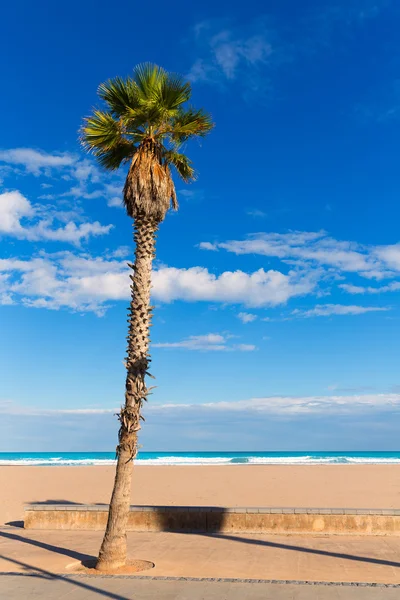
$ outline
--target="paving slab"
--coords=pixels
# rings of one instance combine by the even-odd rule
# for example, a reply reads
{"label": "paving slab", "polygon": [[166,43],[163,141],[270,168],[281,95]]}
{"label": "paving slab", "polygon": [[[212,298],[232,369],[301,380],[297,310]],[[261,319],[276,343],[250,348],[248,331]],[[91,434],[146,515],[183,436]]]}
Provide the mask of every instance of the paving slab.
{"label": "paving slab", "polygon": [[0,576],[0,597],[9,600],[35,600],[41,598],[45,600],[149,600],[219,600],[399,600],[399,589],[393,588],[362,586],[285,584],[277,584],[253,582],[210,581],[172,580],[168,581],[157,579],[140,579],[129,577],[120,578],[82,577],[58,577],[19,575],[4,575]]}
{"label": "paving slab", "polygon": [[[132,533],[128,535],[130,557],[153,561],[156,568],[143,572],[143,576],[266,580],[330,582],[354,582],[392,584],[400,584],[400,538],[376,536],[320,536],[237,534],[220,534],[210,535],[163,533]],[[26,531],[20,528],[7,527],[0,529],[0,571],[5,572],[41,574],[49,577],[53,574],[71,574],[83,558],[96,557],[102,538],[102,532],[54,531]],[[397,592],[400,599],[400,586]]]}

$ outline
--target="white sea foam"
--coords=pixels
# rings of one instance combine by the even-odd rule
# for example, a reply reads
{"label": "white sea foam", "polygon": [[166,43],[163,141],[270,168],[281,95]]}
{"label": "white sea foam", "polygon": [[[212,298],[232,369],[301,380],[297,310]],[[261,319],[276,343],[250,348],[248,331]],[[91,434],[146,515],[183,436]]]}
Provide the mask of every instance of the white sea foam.
{"label": "white sea foam", "polygon": [[5,460],[0,460],[0,466],[68,466],[103,465],[114,465],[116,461],[109,459],[64,459],[60,458],[55,460],[50,458],[44,459],[33,459],[25,458],[27,459]]}
{"label": "white sea foam", "polygon": [[290,456],[286,457],[249,457],[248,460],[249,464],[306,464],[333,463],[337,462],[337,457],[324,457],[302,456]]}
{"label": "white sea foam", "polygon": [[[400,464],[400,457],[390,456],[377,457],[371,456],[351,456],[351,454],[324,456],[313,455],[293,456],[254,456],[250,455],[226,456],[162,456],[151,458],[139,458],[135,461],[135,465],[142,466],[154,466],[173,465],[180,466],[225,465],[229,466],[240,465],[310,465],[327,464],[331,465],[344,464]],[[23,457],[2,459],[0,454],[0,466],[110,466],[115,466],[115,459],[98,457],[78,458],[58,456],[48,457]]]}
{"label": "white sea foam", "polygon": [[207,465],[230,464],[232,460],[232,457],[186,457],[166,456],[153,459],[141,459],[139,458],[136,462],[136,464],[149,465]]}
{"label": "white sea foam", "polygon": [[346,457],[346,461],[349,463],[364,464],[400,464],[400,458],[389,458],[391,457],[383,458],[378,458],[370,457],[372,458],[362,457]]}
{"label": "white sea foam", "polygon": [[369,457],[334,456],[326,457],[305,456],[303,457],[249,457],[248,462],[251,464],[282,464],[305,465],[328,464],[334,465],[337,464],[400,464],[400,458],[385,458]]}

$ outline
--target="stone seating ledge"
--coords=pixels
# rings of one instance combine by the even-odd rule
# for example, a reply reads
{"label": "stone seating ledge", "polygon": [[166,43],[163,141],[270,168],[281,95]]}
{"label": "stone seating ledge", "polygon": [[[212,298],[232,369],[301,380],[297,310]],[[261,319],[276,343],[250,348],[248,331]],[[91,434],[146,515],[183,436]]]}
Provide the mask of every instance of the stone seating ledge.
{"label": "stone seating ledge", "polygon": [[[212,512],[225,514],[228,513],[241,514],[245,513],[252,514],[305,514],[328,515],[375,515],[400,516],[400,509],[334,508],[327,508],[263,507],[233,507],[183,506],[142,506],[130,505],[130,512],[174,512],[205,513]],[[102,504],[97,505],[89,504],[50,504],[40,503],[38,504],[29,504],[24,507],[24,511],[91,511],[108,512],[108,505]]]}
{"label": "stone seating ledge", "polygon": [[[181,506],[131,506],[128,518],[128,531],[145,532],[175,531],[216,533],[221,532],[230,533],[241,532],[271,534],[327,534],[370,535],[400,535],[400,509],[270,507],[233,507]],[[30,504],[25,507],[24,525],[25,529],[105,530],[108,514],[108,505],[50,504]]]}

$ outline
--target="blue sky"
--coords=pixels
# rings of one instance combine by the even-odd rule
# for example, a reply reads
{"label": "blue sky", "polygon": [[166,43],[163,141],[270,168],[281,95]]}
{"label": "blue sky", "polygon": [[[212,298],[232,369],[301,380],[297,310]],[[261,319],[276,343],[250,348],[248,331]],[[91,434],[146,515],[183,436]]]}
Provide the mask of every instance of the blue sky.
{"label": "blue sky", "polygon": [[152,338],[153,369],[157,387],[148,406],[141,441],[145,450],[226,449],[398,449],[400,390],[398,359],[400,276],[400,80],[399,5],[389,0],[230,2],[203,2],[198,6],[158,3],[151,16],[143,4],[122,1],[112,13],[109,4],[70,1],[66,6],[18,1],[3,7],[0,28],[3,92],[0,98],[0,317],[1,323],[0,450],[109,450],[115,446],[117,424],[113,413],[123,400],[125,320],[129,291],[126,263],[133,255],[131,224],[119,202],[124,173],[106,174],[80,151],[77,134],[82,118],[97,104],[96,87],[108,77],[129,75],[135,64],[149,60],[187,76],[193,83],[193,102],[211,112],[217,127],[207,139],[186,148],[200,175],[191,187],[177,182],[180,211],[167,217],[160,231],[153,283],[153,297],[156,308]]}

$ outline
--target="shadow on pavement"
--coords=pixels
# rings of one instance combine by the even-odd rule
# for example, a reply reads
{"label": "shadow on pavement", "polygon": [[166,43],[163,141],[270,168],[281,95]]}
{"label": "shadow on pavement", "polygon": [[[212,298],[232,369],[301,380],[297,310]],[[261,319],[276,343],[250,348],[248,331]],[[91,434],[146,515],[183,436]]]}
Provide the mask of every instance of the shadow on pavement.
{"label": "shadow on pavement", "polygon": [[85,561],[90,560],[96,558],[91,555],[86,554],[78,552],[73,550],[50,544],[40,541],[32,539],[10,532],[2,530],[0,533],[0,537],[28,544],[34,546],[42,548],[51,552],[67,556],[80,561]]}
{"label": "shadow on pavement", "polygon": [[360,562],[364,562],[377,565],[390,566],[396,568],[400,568],[400,562],[397,562],[388,560],[354,555],[345,553],[341,553],[325,550],[275,542],[271,541],[247,538],[223,533],[200,534],[202,535],[217,538],[229,540],[242,543],[279,549],[299,552],[349,560]]}
{"label": "shadow on pavement", "polygon": [[32,576],[37,578],[39,577],[47,580],[62,581],[88,591],[94,592],[102,596],[115,600],[130,600],[129,598],[107,591],[77,580],[64,577],[37,567],[36,567],[15,559],[0,555],[0,558],[24,568],[25,571],[34,571],[31,573],[13,573],[13,576]]}
{"label": "shadow on pavement", "polygon": [[78,502],[70,501],[62,499],[46,499],[48,500],[38,501],[31,501],[24,503],[27,504],[48,505],[69,505],[78,506],[82,504],[83,503]]}

